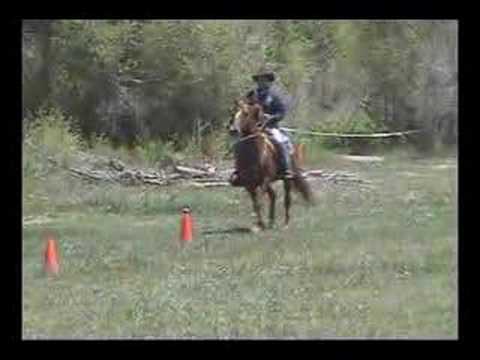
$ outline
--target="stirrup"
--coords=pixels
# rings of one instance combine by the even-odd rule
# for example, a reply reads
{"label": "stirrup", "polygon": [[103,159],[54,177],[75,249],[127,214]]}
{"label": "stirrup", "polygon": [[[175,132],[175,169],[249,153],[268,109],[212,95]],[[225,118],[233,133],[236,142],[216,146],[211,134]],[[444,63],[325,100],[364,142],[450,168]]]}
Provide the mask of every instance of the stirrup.
{"label": "stirrup", "polygon": [[240,180],[240,178],[237,172],[235,172],[231,174],[228,180],[231,185],[235,187],[239,187],[243,185]]}
{"label": "stirrup", "polygon": [[294,175],[290,169],[288,169],[279,173],[279,178],[284,179],[293,179],[294,177]]}
{"label": "stirrup", "polygon": [[288,179],[293,179],[294,177],[294,175],[292,171],[291,170],[287,170],[284,175],[285,178]]}

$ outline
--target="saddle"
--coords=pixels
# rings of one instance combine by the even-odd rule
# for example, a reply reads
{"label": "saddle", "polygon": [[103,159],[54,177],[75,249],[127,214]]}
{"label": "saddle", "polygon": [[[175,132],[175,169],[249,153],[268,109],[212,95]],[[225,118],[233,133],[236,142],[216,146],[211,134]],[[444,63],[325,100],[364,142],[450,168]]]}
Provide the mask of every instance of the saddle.
{"label": "saddle", "polygon": [[[277,166],[277,177],[281,178],[280,174],[280,170],[281,165],[280,161],[281,161],[279,152],[282,151],[279,149],[280,145],[275,143],[276,142],[272,141],[268,133],[262,131],[261,136],[262,136],[264,140],[268,150],[274,155]],[[293,154],[289,154],[290,158]]]}
{"label": "saddle", "polygon": [[[280,165],[281,167],[280,161],[281,161],[279,153],[280,150],[278,149],[279,145],[272,141],[268,133],[263,131],[258,134],[264,141],[266,145],[266,151],[272,152],[270,153],[274,155],[278,170],[277,177],[280,178]],[[236,169],[229,178],[229,182],[234,186],[242,186],[243,182],[239,176]]]}
{"label": "saddle", "polygon": [[264,130],[263,132],[259,133],[262,135],[260,135],[264,140],[268,149],[277,157],[278,157],[277,151],[278,151],[277,147],[276,146],[272,141],[269,136]]}

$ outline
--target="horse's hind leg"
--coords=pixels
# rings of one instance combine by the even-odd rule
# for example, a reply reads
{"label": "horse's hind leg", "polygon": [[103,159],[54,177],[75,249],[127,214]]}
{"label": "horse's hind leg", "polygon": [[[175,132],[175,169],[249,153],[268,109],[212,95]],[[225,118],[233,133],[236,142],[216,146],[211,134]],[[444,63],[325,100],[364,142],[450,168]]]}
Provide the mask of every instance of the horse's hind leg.
{"label": "horse's hind leg", "polygon": [[262,218],[261,209],[261,205],[258,198],[258,193],[256,189],[248,189],[248,191],[251,197],[253,204],[253,206],[255,213],[257,217],[257,224],[262,230],[265,229],[265,225]]}
{"label": "horse's hind leg", "polygon": [[269,197],[270,202],[269,215],[269,227],[273,227],[274,226],[275,218],[276,195],[273,189],[269,183],[268,185],[266,185],[265,189]]}
{"label": "horse's hind leg", "polygon": [[290,180],[286,179],[285,181],[284,179],[284,196],[285,216],[285,226],[288,226],[290,220],[290,216],[291,196],[291,184]]}

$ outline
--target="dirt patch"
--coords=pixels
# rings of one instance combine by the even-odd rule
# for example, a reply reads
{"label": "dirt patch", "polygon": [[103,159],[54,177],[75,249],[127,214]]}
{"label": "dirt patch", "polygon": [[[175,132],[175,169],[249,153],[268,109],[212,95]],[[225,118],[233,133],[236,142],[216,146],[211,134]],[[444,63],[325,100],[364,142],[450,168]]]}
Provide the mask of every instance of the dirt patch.
{"label": "dirt patch", "polygon": [[428,175],[417,173],[406,171],[404,171],[399,173],[402,175],[408,177],[425,177]]}
{"label": "dirt patch", "polygon": [[148,220],[140,221],[132,223],[132,226],[150,226],[159,225],[160,223],[159,219],[151,219],[153,220]]}
{"label": "dirt patch", "polygon": [[350,155],[343,155],[342,158],[346,160],[361,162],[380,162],[384,160],[384,158],[379,156],[370,156]]}
{"label": "dirt patch", "polygon": [[44,224],[53,222],[55,220],[46,216],[36,216],[38,217],[28,216],[30,217],[25,217],[23,220],[23,227],[34,225]]}
{"label": "dirt patch", "polygon": [[432,166],[432,169],[437,170],[444,170],[457,168],[455,164],[442,164],[440,165],[436,165]]}

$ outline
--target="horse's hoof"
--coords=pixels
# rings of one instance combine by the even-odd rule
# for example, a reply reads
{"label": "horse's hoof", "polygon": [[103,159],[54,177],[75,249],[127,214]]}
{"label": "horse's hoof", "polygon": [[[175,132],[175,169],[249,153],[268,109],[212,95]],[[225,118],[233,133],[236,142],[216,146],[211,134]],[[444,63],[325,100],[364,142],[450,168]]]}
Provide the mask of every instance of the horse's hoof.
{"label": "horse's hoof", "polygon": [[284,224],[282,228],[283,230],[287,230],[289,228],[289,224]]}
{"label": "horse's hoof", "polygon": [[262,226],[256,225],[252,227],[251,230],[252,233],[258,233],[264,230],[264,227]]}
{"label": "horse's hoof", "polygon": [[258,226],[254,226],[250,228],[251,232],[255,234],[260,232],[261,230]]}
{"label": "horse's hoof", "polygon": [[235,174],[234,174],[230,176],[229,181],[230,185],[234,187],[241,187],[242,185],[241,181],[239,176]]}

